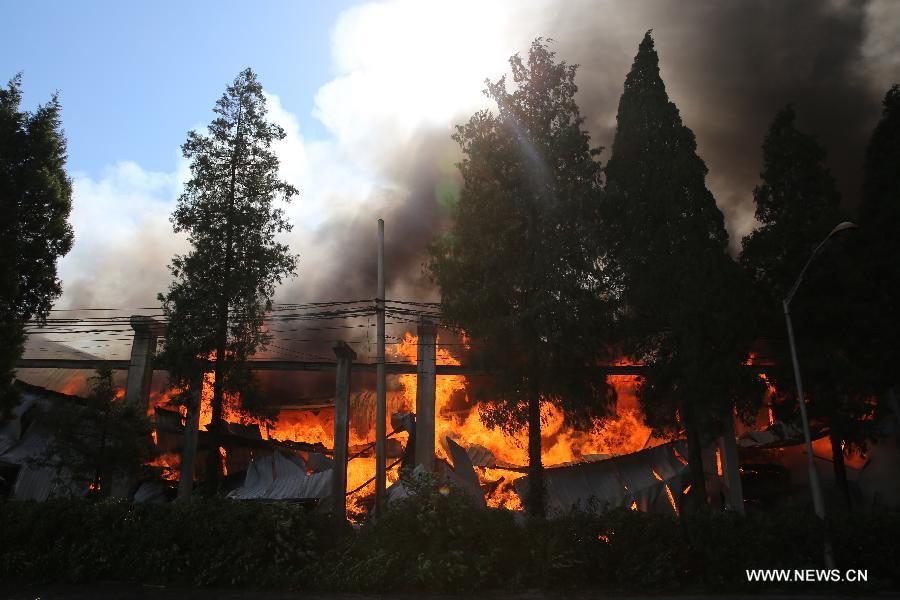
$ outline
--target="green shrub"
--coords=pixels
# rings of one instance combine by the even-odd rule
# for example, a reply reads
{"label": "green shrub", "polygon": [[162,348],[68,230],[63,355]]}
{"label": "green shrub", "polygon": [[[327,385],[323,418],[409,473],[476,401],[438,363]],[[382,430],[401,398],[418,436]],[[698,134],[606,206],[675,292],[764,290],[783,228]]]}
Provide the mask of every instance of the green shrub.
{"label": "green shrub", "polygon": [[0,505],[0,579],[77,582],[105,579],[161,584],[210,585],[288,585],[294,583],[299,572],[337,542],[335,527],[325,517],[309,513],[300,506],[289,504],[252,504],[215,499],[179,504],[136,504],[121,500],[60,500],[41,502],[7,503]]}
{"label": "green shrub", "polygon": [[405,480],[413,495],[393,504],[385,514],[363,527],[357,536],[349,538],[325,558],[324,563],[308,573],[318,586],[329,589],[359,591],[382,591],[392,589],[421,589],[447,591],[468,591],[476,589],[513,587],[521,583],[523,565],[528,563],[529,542],[524,531],[516,525],[514,515],[506,511],[480,509],[462,492],[450,487],[442,489],[433,478],[422,476]]}
{"label": "green shrub", "polygon": [[[461,491],[441,489],[432,478],[408,482],[413,494],[357,530],[337,526],[330,518],[289,503],[246,503],[210,498],[183,504],[136,504],[119,500],[65,500],[0,503],[0,581],[73,582],[112,580],[157,584],[203,586],[300,587],[346,591],[438,591],[513,590],[526,588],[597,589],[631,592],[676,591],[793,591],[797,586],[746,582],[745,569],[777,568],[786,569],[821,568],[825,527],[808,511],[790,510],[739,517],[733,514],[701,513],[680,518],[621,510],[600,514],[580,510],[549,520],[531,520],[505,511],[480,509]],[[897,587],[900,562],[900,512],[841,514],[830,517],[826,527],[840,569],[868,569],[869,585],[844,585],[845,591],[870,591]],[[818,588],[835,591],[836,584],[824,583]]]}

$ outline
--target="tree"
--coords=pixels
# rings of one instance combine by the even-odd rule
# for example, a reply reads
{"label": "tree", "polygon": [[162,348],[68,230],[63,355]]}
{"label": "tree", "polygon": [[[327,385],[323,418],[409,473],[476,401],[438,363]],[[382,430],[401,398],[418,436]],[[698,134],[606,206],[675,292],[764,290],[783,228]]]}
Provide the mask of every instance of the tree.
{"label": "tree", "polygon": [[71,183],[65,171],[66,141],[61,127],[59,98],[55,94],[48,103],[40,106],[33,112],[21,111],[21,76],[17,74],[0,93],[0,418],[18,402],[18,395],[12,384],[15,373],[15,362],[22,354],[25,338],[25,324],[30,321],[45,322],[53,302],[61,293],[61,285],[57,276],[56,261],[71,249],[74,234],[68,220],[71,209]]}
{"label": "tree", "polygon": [[659,73],[658,56],[649,31],[640,45],[620,99],[612,155],[605,170],[604,229],[623,277],[622,294],[626,309],[621,324],[623,350],[649,368],[637,392],[649,425],[659,432],[686,431],[692,480],[691,493],[698,507],[707,504],[701,448],[718,431],[723,419],[731,419],[734,405],[746,416],[763,395],[762,382],[743,367],[753,337],[751,308],[746,301],[747,283],[738,265],[727,256],[727,236],[722,215],[705,184],[707,168],[697,153],[693,132],[683,124],[677,107],[670,101]]}
{"label": "tree", "polygon": [[72,401],[60,403],[42,417],[43,425],[53,432],[52,440],[34,463],[52,468],[57,472],[57,478],[62,481],[71,477],[72,491],[79,493],[87,487],[90,492],[105,496],[109,496],[113,481],[119,478],[129,481],[139,474],[150,453],[151,426],[142,409],[125,401],[113,382],[111,369],[103,368],[91,379],[92,391],[83,403]]}
{"label": "tree", "polygon": [[453,136],[465,156],[458,166],[464,180],[449,233],[434,245],[429,267],[441,290],[445,323],[462,329],[476,341],[471,361],[480,361],[492,374],[487,402],[481,405],[481,415],[488,423],[510,432],[528,425],[529,487],[525,506],[532,515],[544,516],[543,468],[541,456],[541,402],[561,407],[572,425],[589,426],[606,413],[614,398],[597,366],[607,353],[598,332],[614,308],[596,243],[591,237],[596,218],[601,172],[576,102],[575,66],[556,61],[554,52],[539,38],[531,46],[526,63],[518,54],[510,59],[514,89],[509,91],[505,77],[487,84],[486,95],[497,104],[497,113],[485,110],[474,114]]}
{"label": "tree", "polygon": [[900,84],[895,84],[885,93],[882,116],[873,133],[866,151],[863,192],[859,208],[859,264],[863,266],[876,309],[869,329],[871,349],[870,358],[874,367],[873,377],[884,387],[893,387],[899,383],[896,366],[900,360],[896,340],[900,338],[900,271],[896,260],[900,253],[900,162]]}
{"label": "tree", "polygon": [[205,135],[191,131],[181,151],[191,162],[191,176],[172,216],[175,232],[186,232],[193,249],[187,254],[174,257],[170,267],[174,280],[166,295],[159,294],[168,323],[163,360],[173,371],[175,381],[186,385],[199,361],[214,359],[214,380],[207,470],[210,486],[214,488],[221,470],[220,447],[224,394],[239,393],[242,408],[256,412],[263,408],[254,376],[248,369],[245,360],[267,344],[269,337],[263,328],[264,314],[270,309],[275,287],[286,277],[295,275],[297,259],[275,236],[292,228],[277,202],[288,202],[298,191],[278,178],[279,161],[271,145],[285,136],[283,129],[267,121],[263,88],[250,68],[242,71],[214,106],[216,116]]}
{"label": "tree", "polygon": [[[764,141],[762,183],[753,191],[759,228],[743,240],[742,262],[752,275],[763,300],[762,328],[773,333],[777,342],[773,348],[776,365],[769,373],[770,380],[785,397],[785,408],[796,407],[795,382],[784,325],[781,303],[810,257],[812,251],[839,222],[849,219],[841,207],[834,180],[826,164],[826,151],[814,137],[797,130],[795,109],[789,105],[777,114]],[[843,449],[863,446],[868,435],[867,416],[871,414],[871,381],[867,373],[868,343],[861,334],[865,327],[861,319],[869,310],[865,284],[853,254],[846,248],[852,237],[832,238],[810,267],[790,307],[805,390],[808,394],[810,419],[829,428],[836,481],[849,500]]]}

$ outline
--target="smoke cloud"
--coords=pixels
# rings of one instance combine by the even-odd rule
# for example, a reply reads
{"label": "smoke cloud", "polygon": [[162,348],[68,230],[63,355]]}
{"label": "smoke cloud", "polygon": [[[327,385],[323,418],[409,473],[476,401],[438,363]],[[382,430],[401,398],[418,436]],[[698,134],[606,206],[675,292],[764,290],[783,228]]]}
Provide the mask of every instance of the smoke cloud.
{"label": "smoke cloud", "polygon": [[[287,209],[296,229],[285,238],[300,255],[300,276],[279,288],[276,301],[290,303],[374,298],[376,218],[386,219],[387,297],[430,301],[439,297],[423,268],[427,247],[447,224],[446,201],[460,185],[454,166],[460,155],[450,137],[454,126],[488,104],[482,93],[485,78],[496,79],[507,72],[510,54],[525,53],[534,37],[552,38],[559,58],[578,65],[579,102],[594,144],[611,147],[618,102],[623,83],[644,32],[652,28],[668,93],[697,137],[699,152],[709,166],[708,184],[724,214],[733,252],[754,226],[752,191],[761,169],[761,143],[771,120],[782,105],[794,103],[802,130],[816,134],[829,151],[829,162],[849,208],[858,200],[865,143],[880,113],[880,99],[891,83],[900,79],[900,4],[888,0],[861,2],[806,0],[790,2],[568,1],[457,2],[440,5],[400,0],[350,8],[337,22],[332,35],[335,77],[318,91],[315,113],[331,134],[327,140],[305,140],[294,117],[281,103],[274,89],[269,96],[270,114],[289,134],[279,149],[284,177],[301,189],[301,197]],[[183,251],[184,241],[162,231],[185,176],[185,164],[170,174],[143,174],[136,165],[124,180],[112,172],[103,182],[76,177],[76,247],[62,265],[65,294],[59,306],[151,306],[170,280],[165,265],[176,251]],[[111,182],[139,190],[136,202],[97,202]],[[102,204],[107,215],[127,214],[116,237],[99,234],[108,229],[96,209]],[[343,336],[364,342],[367,333],[356,331]]]}

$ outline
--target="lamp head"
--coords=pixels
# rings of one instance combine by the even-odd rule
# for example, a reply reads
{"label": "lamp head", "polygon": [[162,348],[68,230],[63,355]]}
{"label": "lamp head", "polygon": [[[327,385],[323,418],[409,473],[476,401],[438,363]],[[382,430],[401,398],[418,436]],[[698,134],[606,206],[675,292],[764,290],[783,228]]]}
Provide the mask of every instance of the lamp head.
{"label": "lamp head", "polygon": [[845,230],[852,229],[858,229],[859,227],[858,225],[852,222],[848,221],[844,221],[835,226],[828,236],[829,237],[835,234]]}

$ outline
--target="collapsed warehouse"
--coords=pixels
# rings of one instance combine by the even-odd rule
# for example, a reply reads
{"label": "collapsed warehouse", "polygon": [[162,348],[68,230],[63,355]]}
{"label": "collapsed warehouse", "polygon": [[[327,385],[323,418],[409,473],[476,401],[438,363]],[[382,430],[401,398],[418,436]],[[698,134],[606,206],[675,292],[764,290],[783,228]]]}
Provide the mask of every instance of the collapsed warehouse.
{"label": "collapsed warehouse", "polygon": [[[314,508],[345,511],[352,520],[360,519],[373,508],[374,472],[374,395],[367,389],[350,394],[350,372],[368,369],[346,345],[336,344],[334,364],[298,363],[281,367],[334,370],[336,374],[334,397],[284,406],[273,422],[256,420],[234,408],[226,412],[226,429],[221,438],[225,492],[236,501],[278,500],[304,503]],[[484,426],[469,388],[470,375],[448,351],[438,345],[436,327],[426,324],[390,348],[393,353],[410,360],[395,367],[389,404],[390,426],[386,447],[389,503],[409,494],[400,472],[433,472],[486,507],[520,510],[527,493],[525,434],[512,437]],[[656,438],[642,423],[633,392],[640,375],[624,366],[608,375],[619,396],[616,414],[592,432],[568,430],[563,417],[548,406],[543,435],[548,510],[558,514],[576,506],[602,511],[620,507],[679,515],[691,484],[684,440]],[[123,400],[146,406],[152,423],[152,455],[142,476],[114,484],[110,493],[139,501],[168,502],[183,496],[203,477],[209,446],[210,382],[205,385],[200,408],[191,420],[185,407],[173,404],[174,395],[164,381],[153,390],[153,358],[161,326],[136,317],[132,322],[135,332],[130,361],[104,361],[126,373]],[[80,395],[65,393],[77,379],[84,395],[83,370],[104,362],[82,353],[52,360],[21,360],[19,378],[22,402],[0,427],[0,495],[15,500],[44,500],[56,496],[83,496],[90,491],[61,470],[35,464],[34,458],[45,451],[54,434],[40,418],[62,403],[80,402]],[[805,504],[808,500],[805,448],[800,430],[761,414],[755,426],[711,443],[703,453],[709,499],[721,508],[763,510],[787,504]],[[879,422],[879,438],[865,455],[848,459],[848,478],[859,509],[900,506],[897,412]],[[834,489],[828,431],[815,431],[815,463],[826,489]]]}

